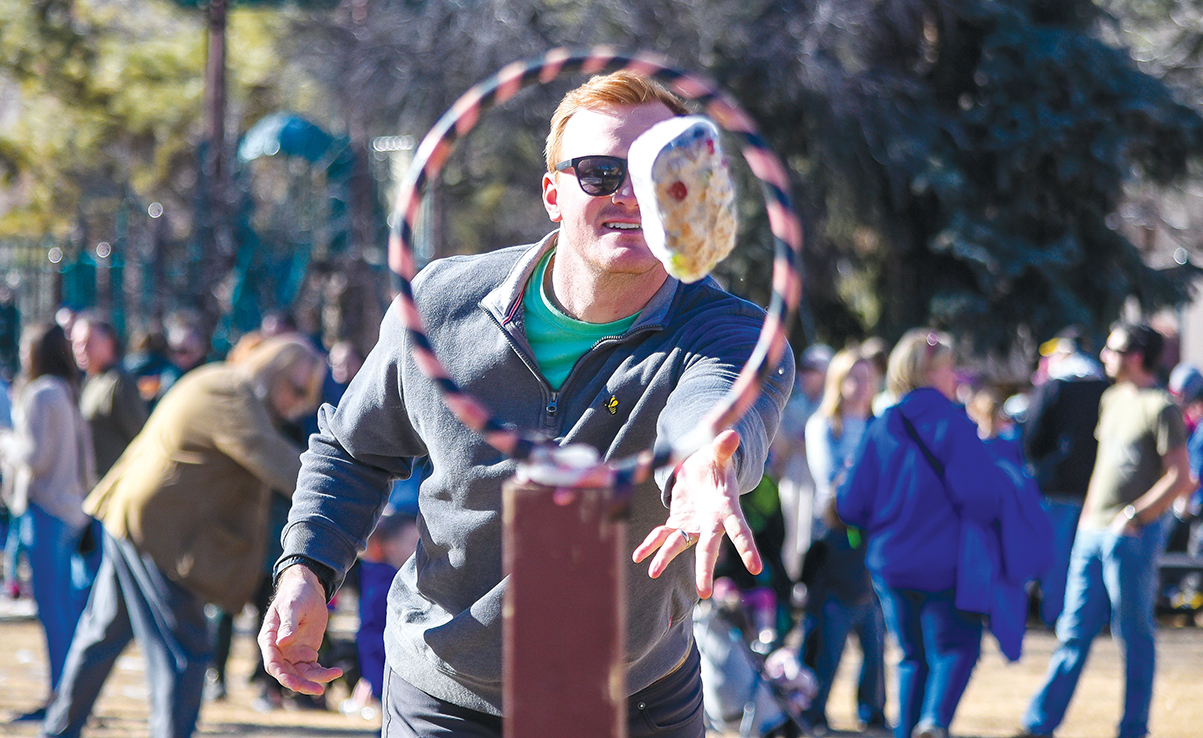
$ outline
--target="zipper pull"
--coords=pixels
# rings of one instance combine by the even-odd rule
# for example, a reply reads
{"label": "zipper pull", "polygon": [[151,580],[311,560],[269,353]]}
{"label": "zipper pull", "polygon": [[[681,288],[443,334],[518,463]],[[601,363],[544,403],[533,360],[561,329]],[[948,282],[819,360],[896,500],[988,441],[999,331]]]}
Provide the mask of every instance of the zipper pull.
{"label": "zipper pull", "polygon": [[551,396],[546,407],[547,414],[553,416],[556,414],[558,407],[558,392],[552,392]]}

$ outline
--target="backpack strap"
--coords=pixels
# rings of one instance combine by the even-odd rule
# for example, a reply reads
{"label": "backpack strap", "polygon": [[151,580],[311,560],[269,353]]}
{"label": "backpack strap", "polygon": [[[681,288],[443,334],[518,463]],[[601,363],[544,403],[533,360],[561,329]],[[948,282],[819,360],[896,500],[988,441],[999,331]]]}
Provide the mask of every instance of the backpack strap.
{"label": "backpack strap", "polygon": [[948,488],[944,466],[924,442],[915,427],[903,412],[899,409],[898,413],[909,435],[919,448],[935,472],[941,483],[941,486],[953,507],[959,518],[961,515],[961,507],[952,496]]}

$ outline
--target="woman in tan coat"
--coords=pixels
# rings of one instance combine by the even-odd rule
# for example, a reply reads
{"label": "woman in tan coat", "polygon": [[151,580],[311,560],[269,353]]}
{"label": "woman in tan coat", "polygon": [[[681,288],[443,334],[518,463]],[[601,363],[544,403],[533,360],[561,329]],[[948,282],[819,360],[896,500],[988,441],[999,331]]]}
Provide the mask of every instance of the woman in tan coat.
{"label": "woman in tan coat", "polygon": [[189,736],[195,728],[211,644],[203,609],[208,601],[237,612],[252,593],[260,577],[270,489],[294,490],[301,450],[280,433],[280,425],[312,411],[316,404],[324,372],[323,358],[301,337],[280,337],[263,342],[240,364],[217,363],[186,374],[159,403],[143,429],[86,500],[85,509],[104,524],[104,556],[93,594],[73,640],[58,695],[50,706],[44,728],[45,735],[78,736],[113,664],[132,637],[147,657],[151,703],[150,734],[157,738]]}

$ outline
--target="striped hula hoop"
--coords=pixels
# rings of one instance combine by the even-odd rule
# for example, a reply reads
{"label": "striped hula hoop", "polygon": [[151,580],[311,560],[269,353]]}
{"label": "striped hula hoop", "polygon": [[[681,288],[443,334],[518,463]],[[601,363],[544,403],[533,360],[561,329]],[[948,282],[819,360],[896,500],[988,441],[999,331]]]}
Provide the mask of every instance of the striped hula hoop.
{"label": "striped hula hoop", "polygon": [[802,227],[789,199],[787,172],[756,130],[753,120],[736,102],[707,81],[675,69],[663,58],[646,53],[623,55],[605,46],[581,50],[557,48],[538,58],[512,63],[468,90],[443,115],[419,145],[406,180],[396,198],[389,238],[389,263],[397,292],[398,314],[412,344],[416,365],[440,390],[448,407],[466,426],[480,433],[489,445],[517,461],[535,464],[556,464],[556,440],[503,427],[486,407],[458,387],[438,360],[426,335],[414,302],[411,281],[416,271],[412,242],[424,187],[437,176],[456,143],[476,125],[482,112],[515,96],[521,90],[571,73],[594,74],[625,70],[654,79],[684,98],[698,102],[710,119],[740,140],[741,152],[763,189],[775,250],[771,300],[756,347],[725,397],[707,413],[698,431],[671,444],[662,442],[631,457],[577,470],[571,486],[610,486],[619,488],[643,481],[656,469],[676,464],[739,420],[755,401],[769,375],[776,370],[787,346],[787,328],[798,307],[801,291],[800,258],[802,242]]}

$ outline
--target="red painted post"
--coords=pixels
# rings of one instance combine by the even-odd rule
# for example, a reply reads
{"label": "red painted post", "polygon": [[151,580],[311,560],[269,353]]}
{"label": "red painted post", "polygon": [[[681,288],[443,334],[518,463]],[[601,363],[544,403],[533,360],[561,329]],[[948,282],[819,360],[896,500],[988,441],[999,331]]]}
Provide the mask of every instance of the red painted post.
{"label": "red painted post", "polygon": [[561,505],[553,501],[554,487],[511,480],[503,488],[504,532],[504,566],[509,578],[505,599],[503,712],[505,738],[625,738],[627,731],[625,668],[626,611],[624,585],[626,543],[625,521],[613,517],[611,489],[577,489],[572,503]]}

